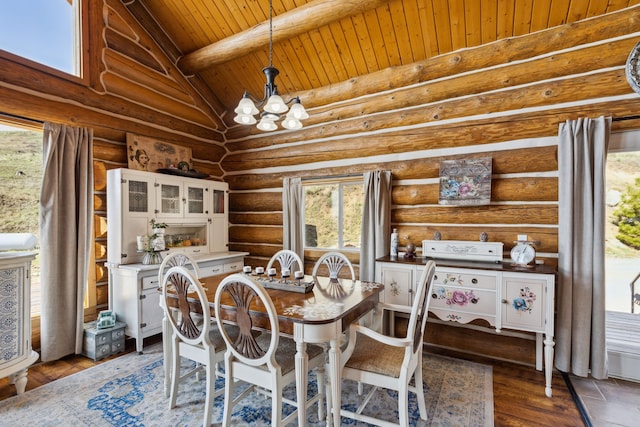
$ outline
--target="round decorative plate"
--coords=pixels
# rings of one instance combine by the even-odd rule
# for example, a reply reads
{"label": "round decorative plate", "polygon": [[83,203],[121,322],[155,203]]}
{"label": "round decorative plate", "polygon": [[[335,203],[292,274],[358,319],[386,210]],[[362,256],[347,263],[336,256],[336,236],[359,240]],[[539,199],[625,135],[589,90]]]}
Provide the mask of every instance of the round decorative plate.
{"label": "round decorative plate", "polygon": [[640,94],[640,41],[634,47],[630,53],[627,60],[625,69],[627,81],[631,87],[636,93]]}

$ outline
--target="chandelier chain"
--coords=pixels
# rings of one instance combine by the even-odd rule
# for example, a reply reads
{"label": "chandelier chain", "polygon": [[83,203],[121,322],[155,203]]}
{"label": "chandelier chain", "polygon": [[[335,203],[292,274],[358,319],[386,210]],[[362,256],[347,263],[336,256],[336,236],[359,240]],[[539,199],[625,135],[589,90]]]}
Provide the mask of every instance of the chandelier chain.
{"label": "chandelier chain", "polygon": [[269,37],[269,61],[270,67],[273,67],[273,43],[272,38],[273,34],[272,17],[273,11],[272,4],[272,0],[269,0],[269,30],[270,28]]}

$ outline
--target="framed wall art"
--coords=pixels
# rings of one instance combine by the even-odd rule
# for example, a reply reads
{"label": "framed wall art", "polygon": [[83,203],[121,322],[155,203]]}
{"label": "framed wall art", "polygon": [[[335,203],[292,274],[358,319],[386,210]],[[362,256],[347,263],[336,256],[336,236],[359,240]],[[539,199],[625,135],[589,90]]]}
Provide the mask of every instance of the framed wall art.
{"label": "framed wall art", "polygon": [[486,205],[490,203],[491,197],[492,158],[479,158],[477,159],[445,160],[440,162],[439,204],[444,205]]}
{"label": "framed wall art", "polygon": [[184,168],[187,170],[192,170],[192,152],[191,148],[165,142],[152,138],[129,133],[126,134],[127,145],[127,151],[128,167],[131,169],[149,171],[155,172],[159,170]]}

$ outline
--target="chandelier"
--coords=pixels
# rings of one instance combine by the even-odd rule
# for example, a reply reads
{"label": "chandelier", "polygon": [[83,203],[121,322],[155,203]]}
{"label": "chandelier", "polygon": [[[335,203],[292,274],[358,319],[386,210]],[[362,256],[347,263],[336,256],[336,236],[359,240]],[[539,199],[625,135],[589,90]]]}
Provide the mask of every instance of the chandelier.
{"label": "chandelier", "polygon": [[[245,91],[243,96],[235,110],[236,115],[234,118],[234,122],[244,125],[252,125],[258,123],[257,128],[263,131],[272,131],[278,128],[276,122],[280,120],[285,113],[287,114],[281,124],[286,129],[299,129],[303,126],[301,121],[309,117],[298,96],[286,102],[279,96],[275,82],[275,78],[279,74],[279,70],[273,66],[273,44],[272,37],[273,33],[272,18],[272,0],[269,0],[269,66],[262,69],[267,81],[265,85],[263,98],[260,100],[255,99],[249,92]],[[261,114],[256,105],[260,106],[264,105],[263,110]],[[260,121],[258,122],[255,116],[260,114]],[[287,104],[294,103],[289,110]]]}

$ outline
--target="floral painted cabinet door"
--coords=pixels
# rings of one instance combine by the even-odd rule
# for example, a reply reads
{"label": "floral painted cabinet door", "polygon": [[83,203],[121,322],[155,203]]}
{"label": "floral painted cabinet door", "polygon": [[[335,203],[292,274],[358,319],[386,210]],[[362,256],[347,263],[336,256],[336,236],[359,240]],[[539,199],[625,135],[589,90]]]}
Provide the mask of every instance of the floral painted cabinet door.
{"label": "floral painted cabinet door", "polygon": [[502,283],[502,327],[534,332],[546,332],[546,306],[548,299],[549,286],[553,286],[546,275],[540,275],[509,273],[504,273]]}

